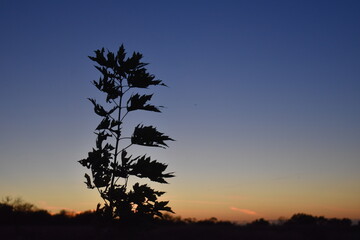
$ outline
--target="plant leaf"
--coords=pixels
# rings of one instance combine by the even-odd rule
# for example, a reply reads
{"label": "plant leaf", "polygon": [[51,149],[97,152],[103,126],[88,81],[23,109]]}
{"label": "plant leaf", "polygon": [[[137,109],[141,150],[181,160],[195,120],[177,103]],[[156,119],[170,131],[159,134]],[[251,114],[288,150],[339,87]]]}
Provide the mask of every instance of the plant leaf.
{"label": "plant leaf", "polygon": [[88,97],[89,102],[90,100],[94,106],[94,112],[98,115],[104,117],[108,115],[108,111],[107,113],[104,108],[100,105],[96,103],[96,100],[89,98]]}
{"label": "plant leaf", "polygon": [[131,138],[132,145],[133,144],[141,145],[145,146],[160,147],[164,148],[169,146],[164,142],[167,141],[174,141],[174,140],[160,132],[154,127],[152,126],[145,126],[138,124],[135,128],[134,132]]}
{"label": "plant leaf", "polygon": [[91,179],[89,175],[85,173],[85,176],[84,177],[86,178],[86,182],[84,182],[87,186],[89,189],[93,189],[94,187],[91,182]]}
{"label": "plant leaf", "polygon": [[154,80],[155,78],[155,76],[148,73],[145,68],[142,68],[140,69],[130,73],[127,80],[128,80],[128,85],[131,87],[143,88],[147,88],[152,85],[156,86],[157,85],[167,86],[160,80]]}
{"label": "plant leaf", "polygon": [[137,162],[131,165],[132,171],[131,169],[130,174],[134,175],[141,178],[148,178],[152,181],[158,182],[161,183],[169,183],[163,178],[169,178],[174,177],[173,173],[162,173],[166,170],[167,166],[167,165],[156,161],[156,160],[151,161],[150,157],[147,157],[144,155],[137,160]]}
{"label": "plant leaf", "polygon": [[107,129],[109,128],[110,123],[110,119],[107,117],[105,117],[97,127],[96,130]]}
{"label": "plant leaf", "polygon": [[147,101],[151,100],[151,99],[153,95],[143,95],[135,94],[130,97],[127,103],[127,109],[130,113],[130,111],[139,110],[144,110],[149,111],[160,112],[160,110],[156,107],[152,105],[146,104]]}
{"label": "plant leaf", "polygon": [[95,57],[89,56],[89,58],[93,61],[97,62],[98,64],[102,66],[106,66],[107,64],[107,62],[104,56],[104,51],[105,51],[103,47],[101,50],[98,50],[94,51],[96,56]]}
{"label": "plant leaf", "polygon": [[94,134],[98,135],[97,136],[96,142],[96,146],[98,149],[102,149],[102,142],[108,138],[106,137],[110,137],[113,135],[106,133],[104,132],[106,131],[102,131]]}

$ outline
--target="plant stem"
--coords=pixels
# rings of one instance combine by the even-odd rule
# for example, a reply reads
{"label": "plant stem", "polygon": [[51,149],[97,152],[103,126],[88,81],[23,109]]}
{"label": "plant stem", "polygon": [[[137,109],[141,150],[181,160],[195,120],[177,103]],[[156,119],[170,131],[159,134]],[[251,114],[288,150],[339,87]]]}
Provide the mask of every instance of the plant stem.
{"label": "plant stem", "polygon": [[110,190],[110,210],[113,215],[114,204],[113,206],[113,204],[114,200],[112,194],[113,191],[115,186],[115,171],[114,171],[117,165],[117,160],[119,144],[121,135],[120,131],[121,121],[121,110],[123,93],[122,80],[121,78],[120,81],[120,93],[119,102],[118,107],[119,105],[118,111],[118,115],[117,119],[120,123],[117,127],[116,141],[114,153],[114,157],[113,164],[114,164],[113,171],[111,175],[111,182],[109,192]]}

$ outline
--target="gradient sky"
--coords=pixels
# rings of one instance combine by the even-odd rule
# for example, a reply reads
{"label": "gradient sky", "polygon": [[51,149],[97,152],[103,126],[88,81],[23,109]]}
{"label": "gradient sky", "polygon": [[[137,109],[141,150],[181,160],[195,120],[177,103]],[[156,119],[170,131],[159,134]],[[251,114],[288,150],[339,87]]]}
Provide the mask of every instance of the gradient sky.
{"label": "gradient sky", "polygon": [[2,0],[0,4],[0,196],[19,196],[27,201],[54,212],[64,209],[78,211],[93,209],[100,200],[97,192],[86,189],[83,176],[86,171],[77,161],[85,157],[96,142],[93,132],[99,121],[86,97],[101,97],[91,82],[100,76],[87,56],[103,46],[115,52],[123,42],[127,52],[140,51],[149,64],[149,71],[165,82],[170,87],[154,89],[154,103],[166,106],[162,114],[149,113],[136,115],[132,118],[135,122],[152,123],[176,140],[168,149],[142,149],[154,158],[169,164],[169,170],[177,173],[169,185],[151,184],[154,188],[168,192],[164,196],[178,215],[200,219],[214,217],[235,221],[253,220],[257,218],[275,219],[301,212],[328,217],[360,218],[360,0],[291,1],[35,1]]}

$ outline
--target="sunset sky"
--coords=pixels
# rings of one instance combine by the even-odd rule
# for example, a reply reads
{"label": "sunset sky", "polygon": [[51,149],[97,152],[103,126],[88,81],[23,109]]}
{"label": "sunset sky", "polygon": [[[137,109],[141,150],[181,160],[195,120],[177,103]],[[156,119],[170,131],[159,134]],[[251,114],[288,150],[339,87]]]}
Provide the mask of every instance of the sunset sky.
{"label": "sunset sky", "polygon": [[94,50],[104,47],[114,52],[123,43],[128,53],[139,51],[150,64],[148,70],[170,86],[150,89],[154,94],[153,104],[164,105],[163,114],[145,113],[128,118],[137,123],[151,123],[176,140],[170,143],[168,149],[140,149],[159,161],[170,164],[168,169],[177,175],[167,185],[151,184],[155,189],[167,191],[164,197],[179,217],[214,218],[235,221],[250,221],[258,218],[275,219],[301,212],[320,216],[360,219],[360,0],[344,0],[204,1],[112,1],[108,0],[86,1],[32,1],[2,0],[0,7],[0,198],[7,196],[19,197],[40,207],[55,212],[60,210],[81,211],[95,208],[100,199],[96,190],[88,190],[83,182],[86,170],[77,161],[85,157],[95,144],[94,130],[100,120],[94,113],[88,97],[102,98],[90,81],[100,78],[89,57]]}

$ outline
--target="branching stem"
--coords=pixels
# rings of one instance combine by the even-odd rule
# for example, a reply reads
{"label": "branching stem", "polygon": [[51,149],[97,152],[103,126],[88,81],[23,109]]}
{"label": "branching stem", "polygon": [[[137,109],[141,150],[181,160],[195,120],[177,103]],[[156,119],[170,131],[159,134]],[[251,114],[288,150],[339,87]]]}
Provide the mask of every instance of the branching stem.
{"label": "branching stem", "polygon": [[120,122],[123,122],[124,118],[126,117],[129,112],[130,111],[126,111],[126,112],[121,119]]}
{"label": "branching stem", "polygon": [[[121,124],[122,124],[120,120],[121,119],[122,101],[123,94],[122,79],[120,79],[120,87],[119,91],[120,91],[119,95],[118,112],[117,121],[119,121],[119,125],[117,127],[117,133],[115,137],[116,139],[114,157],[113,163],[114,165],[114,169],[117,165],[117,161],[118,151],[121,134],[120,130],[121,128]],[[115,185],[115,171],[113,171],[111,175],[111,178],[110,191],[113,192]],[[114,201],[113,196],[110,196],[110,210],[113,214],[114,204],[113,206]]]}

